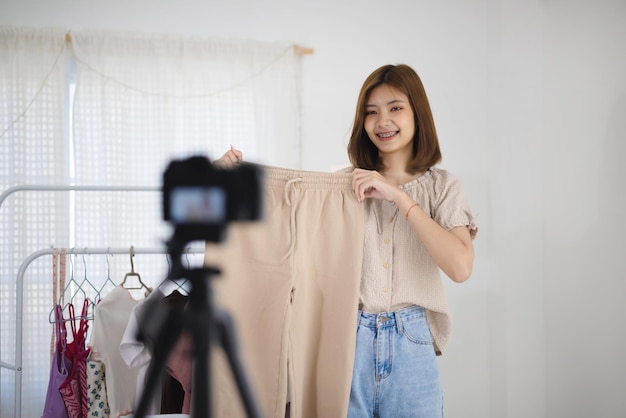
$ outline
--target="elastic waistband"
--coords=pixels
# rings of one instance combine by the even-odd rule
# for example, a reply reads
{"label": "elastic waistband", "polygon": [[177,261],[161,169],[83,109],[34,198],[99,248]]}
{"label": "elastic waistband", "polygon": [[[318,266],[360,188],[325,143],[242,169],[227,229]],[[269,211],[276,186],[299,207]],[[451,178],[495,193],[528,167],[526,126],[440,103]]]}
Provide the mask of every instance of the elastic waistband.
{"label": "elastic waistband", "polygon": [[421,318],[425,316],[425,311],[423,307],[419,306],[413,306],[397,311],[375,313],[370,313],[359,311],[359,315],[358,324],[364,326],[375,328],[380,328],[397,327],[400,331],[402,328],[402,323],[418,318]]}
{"label": "elastic waistband", "polygon": [[259,165],[263,173],[263,184],[268,187],[273,187],[284,188],[287,183],[292,182],[297,179],[298,187],[302,189],[339,190],[352,190],[352,173],[333,173],[319,172],[289,169],[270,166]]}

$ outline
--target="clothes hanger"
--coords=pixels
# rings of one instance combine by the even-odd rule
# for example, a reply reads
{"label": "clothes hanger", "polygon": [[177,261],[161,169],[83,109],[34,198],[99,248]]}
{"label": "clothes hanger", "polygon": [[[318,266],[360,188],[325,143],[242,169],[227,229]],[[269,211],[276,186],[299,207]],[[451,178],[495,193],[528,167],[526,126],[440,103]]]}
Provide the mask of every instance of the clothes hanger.
{"label": "clothes hanger", "polygon": [[[134,255],[134,246],[130,246],[130,257],[131,271],[125,274],[124,278],[120,286],[128,290],[139,289],[146,289],[146,296],[151,293],[153,289],[145,284],[142,280],[139,273],[135,272],[133,259]],[[139,283],[139,286],[132,287],[128,286],[125,286],[126,280],[130,277],[136,277]]]}
{"label": "clothes hanger", "polygon": [[[75,280],[74,280],[78,287],[77,290],[81,290],[73,293],[68,304],[74,307],[83,305],[80,315],[75,316],[75,320],[85,321],[93,319],[93,311],[95,304],[90,295],[93,293],[97,294],[98,291],[88,278],[87,275],[87,267],[84,253],[82,256],[83,261],[84,275],[83,280],[79,283]],[[92,290],[88,290],[90,286]],[[82,298],[78,297],[82,294]]]}
{"label": "clothes hanger", "polygon": [[[171,262],[169,254],[166,254],[166,259],[168,266],[168,274],[166,278],[159,284],[158,288],[160,292],[164,295],[168,295],[174,292],[178,292],[180,294],[184,296],[188,296],[189,292],[190,284],[186,278],[180,278],[176,279],[171,277],[172,269]],[[187,263],[189,267],[189,262],[187,258]]]}
{"label": "clothes hanger", "polygon": [[70,289],[71,295],[70,300],[63,305],[63,311],[67,313],[67,308],[72,304],[78,293],[82,293],[83,299],[87,299],[87,295],[75,278],[75,268],[73,258],[70,254],[69,260],[70,262],[70,279],[66,285],[61,295],[59,295],[59,304],[64,300],[65,293]]}
{"label": "clothes hanger", "polygon": [[[73,304],[78,295],[82,293],[82,300],[87,300],[88,298],[86,293],[74,277],[74,263],[72,254],[69,254],[70,270],[70,278],[59,295],[57,304],[62,306],[63,322],[69,322],[74,320],[69,318],[69,313],[73,311],[74,307]],[[69,301],[64,303],[65,295],[68,291],[72,292],[71,296]],[[56,319],[49,318],[51,323],[56,322]]]}
{"label": "clothes hanger", "polygon": [[113,256],[114,255],[109,253],[109,249],[107,249],[106,255],[107,273],[107,277],[104,283],[101,287],[98,292],[96,304],[97,302],[98,304],[102,297],[102,294],[107,285],[114,288],[118,286],[113,281],[110,276],[110,264],[109,255]]}
{"label": "clothes hanger", "polygon": [[[82,257],[83,261],[84,273],[84,277],[82,281],[79,285],[84,295],[86,295],[85,298],[89,303],[89,304],[92,309],[95,305],[95,299],[96,301],[99,294],[99,291],[87,277],[87,268],[85,256],[83,253]],[[87,293],[94,294],[94,299],[93,301],[88,295],[87,297]],[[88,287],[89,287],[93,290],[89,291]],[[74,297],[71,301],[73,302]],[[87,248],[84,249],[87,250]]]}

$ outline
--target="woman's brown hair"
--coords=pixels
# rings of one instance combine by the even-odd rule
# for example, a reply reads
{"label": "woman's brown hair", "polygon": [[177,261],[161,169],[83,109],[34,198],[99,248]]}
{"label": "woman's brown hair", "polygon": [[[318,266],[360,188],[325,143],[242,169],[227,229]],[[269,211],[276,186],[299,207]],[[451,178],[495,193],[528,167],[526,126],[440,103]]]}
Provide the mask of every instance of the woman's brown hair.
{"label": "woman's brown hair", "polygon": [[372,91],[382,85],[387,85],[396,89],[406,95],[413,111],[415,122],[415,135],[413,139],[413,157],[408,165],[407,170],[412,173],[425,171],[440,162],[442,157],[430,105],[423,85],[419,76],[412,68],[403,64],[398,65],[386,65],[377,69],[366,78],[358,97],[354,122],[350,139],[347,149],[350,160],[354,167],[379,171],[383,169],[382,162],[379,157],[377,149],[368,136],[364,128],[364,122],[366,110],[366,103]]}

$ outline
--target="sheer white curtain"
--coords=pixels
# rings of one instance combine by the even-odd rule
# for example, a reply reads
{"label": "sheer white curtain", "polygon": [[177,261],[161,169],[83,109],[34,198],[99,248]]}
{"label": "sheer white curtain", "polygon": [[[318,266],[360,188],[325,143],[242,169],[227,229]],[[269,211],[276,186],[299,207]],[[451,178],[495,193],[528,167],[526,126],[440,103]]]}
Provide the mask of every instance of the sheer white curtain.
{"label": "sheer white curtain", "polygon": [[[67,161],[65,127],[65,71],[64,67],[66,46],[63,33],[56,30],[27,31],[5,27],[0,29],[0,185],[3,191],[18,184],[67,183]],[[16,274],[22,259],[35,250],[60,242],[67,242],[67,198],[51,193],[40,193],[37,197],[31,193],[19,193],[7,199],[0,208],[0,361],[15,365]],[[40,314],[51,305],[50,261],[32,264],[25,287],[29,299],[24,314],[24,321],[34,326],[25,337],[23,354],[28,363],[23,372],[24,380],[29,390],[24,393],[24,405],[41,405],[40,397],[45,396],[45,383],[33,384],[49,366],[48,346],[50,338],[50,327],[47,316]],[[15,392],[14,371],[3,368],[0,372],[0,417],[12,417]],[[31,338],[32,333],[41,335],[44,339],[37,342]],[[25,416],[37,416],[41,411],[30,410]]]}
{"label": "sheer white curtain", "polygon": [[[242,150],[246,159],[281,166],[297,166],[299,149],[298,130],[298,59],[291,45],[269,45],[245,41],[211,41],[168,36],[147,37],[138,35],[95,32],[73,32],[71,37],[78,76],[73,112],[73,122],[75,178],[82,183],[98,184],[157,185],[169,160],[197,153],[218,158],[232,145]],[[77,217],[76,234],[85,246],[134,244],[153,246],[165,237],[163,231],[155,228],[161,218],[160,195],[154,194],[137,199],[126,196],[101,194],[76,196],[76,214],[89,213],[88,217]]]}
{"label": "sheer white curtain", "polygon": [[[158,187],[168,161],[198,153],[216,159],[232,145],[243,150],[246,160],[292,168],[300,167],[299,59],[291,45],[235,40],[210,40],[177,36],[85,31],[71,32],[71,42],[66,42],[65,31],[46,29],[0,28],[0,190],[25,184],[64,184],[118,186],[140,185]],[[161,195],[157,192],[22,192],[11,195],[0,207],[0,360],[11,365],[15,358],[15,278],[22,260],[34,251],[49,247],[159,247],[170,231],[161,219]],[[22,416],[40,416],[48,380],[50,360],[48,349],[52,328],[47,319],[52,306],[50,260],[46,257],[31,264],[25,277]],[[118,283],[129,269],[128,257],[72,257],[68,270],[99,285],[109,276]],[[154,285],[162,280],[168,266],[164,256],[136,256],[135,267],[146,281]],[[13,415],[14,373],[7,368],[0,368],[0,416]]]}

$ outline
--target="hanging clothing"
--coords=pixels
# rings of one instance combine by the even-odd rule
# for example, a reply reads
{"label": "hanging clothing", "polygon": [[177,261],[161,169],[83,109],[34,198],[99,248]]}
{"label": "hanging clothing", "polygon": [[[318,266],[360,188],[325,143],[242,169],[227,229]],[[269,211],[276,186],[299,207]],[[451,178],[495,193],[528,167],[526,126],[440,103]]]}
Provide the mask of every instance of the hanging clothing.
{"label": "hanging clothing", "polygon": [[[182,413],[186,414],[190,413],[191,401],[193,344],[191,335],[188,330],[183,330],[178,338],[178,340],[169,354],[166,367],[168,373],[166,379],[171,380],[169,385],[164,384],[162,391],[162,400],[161,413]],[[173,309],[179,307],[183,309],[187,303],[188,298],[177,291],[174,291],[164,298]],[[163,407],[169,403],[169,408]]]}
{"label": "hanging clothing", "polygon": [[[74,307],[71,303],[69,306],[70,314],[70,322],[72,330],[73,338],[72,342],[68,346],[66,352],[72,363],[72,368],[68,375],[67,379],[60,385],[59,390],[67,409],[68,418],[81,418],[86,416],[88,410],[87,401],[86,366],[86,362],[90,350],[86,348],[85,343],[88,327],[88,313],[89,301],[85,299],[81,314],[78,318],[74,315]],[[78,329],[76,326],[77,319],[79,322]]]}
{"label": "hanging clothing", "polygon": [[137,305],[137,301],[132,298],[130,292],[125,288],[118,286],[102,299],[95,309],[92,334],[90,344],[93,351],[93,359],[102,362],[106,371],[105,380],[107,391],[107,395],[111,416],[115,418],[132,414],[135,403],[135,394],[137,378],[137,370],[128,367],[121,357],[119,348],[122,337],[133,309]]}
{"label": "hanging clothing", "polygon": [[[144,309],[152,298],[161,298],[164,296],[158,288],[146,298],[138,302],[132,310],[126,325],[119,347],[120,355],[127,366],[135,370],[137,374],[135,393],[136,405],[139,403],[144,391],[146,377],[150,363],[151,357],[149,349],[141,342],[137,340],[138,326],[138,317],[141,317]],[[149,405],[146,411],[146,415],[155,415],[160,413],[161,409],[161,396],[153,396]]]}
{"label": "hanging clothing", "polygon": [[87,417],[110,417],[110,412],[106,388],[106,375],[104,365],[101,361],[87,359],[86,370],[87,394],[88,410]]}
{"label": "hanging clothing", "polygon": [[[355,345],[355,326],[357,319],[364,233],[363,209],[351,187],[352,175],[347,173],[322,173],[265,167],[263,178],[263,220],[259,222],[233,223],[229,225],[224,243],[209,243],[206,249],[205,264],[218,267],[223,271],[213,282],[215,290],[215,305],[224,309],[233,317],[243,367],[263,417],[284,417],[289,390],[290,417],[305,417],[344,418],[347,413]],[[244,416],[238,392],[232,381],[231,372],[219,350],[213,350],[213,403],[216,416]]]}
{"label": "hanging clothing", "polygon": [[[160,388],[156,389],[147,410],[147,414],[166,414],[179,413],[188,414],[190,410],[191,398],[192,370],[192,344],[191,335],[184,329],[169,355],[166,365],[167,374],[163,377]],[[147,298],[136,305],[129,319],[120,344],[120,353],[123,360],[128,366],[137,370],[138,374],[136,396],[137,404],[143,395],[147,370],[151,360],[151,355],[147,347],[136,338],[139,327],[138,318],[142,316],[142,311],[148,299]],[[187,297],[176,290],[165,297],[158,289],[153,291],[149,298],[163,298],[173,308],[183,309],[187,302]]]}
{"label": "hanging clothing", "polygon": [[67,378],[72,367],[72,361],[66,356],[67,342],[67,331],[63,314],[63,307],[60,303],[63,299],[62,294],[59,298],[59,294],[65,288],[66,258],[66,250],[62,249],[60,255],[58,249],[54,247],[52,259],[52,287],[53,291],[52,300],[54,317],[53,318],[54,323],[51,341],[51,365],[48,385],[42,418],[68,418],[67,410],[59,389],[61,385]]}
{"label": "hanging clothing", "polygon": [[67,334],[61,305],[55,305],[55,321],[54,325],[55,335],[55,342],[51,365],[48,385],[42,418],[68,418],[67,410],[59,389],[62,384],[67,378],[72,367],[71,359],[66,358]]}

